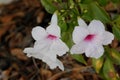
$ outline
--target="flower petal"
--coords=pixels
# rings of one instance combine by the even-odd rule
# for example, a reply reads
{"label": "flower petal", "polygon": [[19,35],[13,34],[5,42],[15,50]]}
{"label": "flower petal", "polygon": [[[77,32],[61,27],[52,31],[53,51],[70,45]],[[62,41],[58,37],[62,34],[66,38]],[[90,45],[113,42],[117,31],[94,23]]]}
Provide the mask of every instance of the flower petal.
{"label": "flower petal", "polygon": [[42,59],[46,52],[48,52],[50,49],[51,42],[47,42],[46,40],[40,40],[42,41],[37,42],[39,41],[36,41],[33,48],[25,48],[23,52],[28,54],[27,55],[28,57],[32,57],[30,56],[40,59]]}
{"label": "flower petal", "polygon": [[42,58],[42,62],[43,61],[49,65],[51,69],[53,69],[57,67],[58,66],[61,70],[65,70],[64,69],[62,62],[58,60],[56,55],[53,51],[49,51],[45,53],[44,52],[44,57]]}
{"label": "flower petal", "polygon": [[56,54],[52,52],[54,51],[47,51],[43,53],[41,53],[41,51],[37,48],[38,49],[34,48],[25,48],[23,52],[27,53],[28,58],[29,57],[33,57],[38,59],[42,59],[41,60],[49,65],[51,69],[53,69],[57,67],[58,66],[61,70],[65,70],[64,69],[62,62],[58,60]]}
{"label": "flower petal", "polygon": [[96,34],[93,40],[94,41],[91,41],[92,44],[101,45],[102,44],[103,34],[97,34],[97,36]]}
{"label": "flower petal", "polygon": [[51,70],[52,69],[53,69],[57,67],[57,66],[62,70],[64,70],[64,67],[61,61],[57,59],[56,58],[53,62],[51,59],[51,58],[46,57],[45,56],[43,60],[42,58],[43,62],[47,63]]}
{"label": "flower petal", "polygon": [[55,12],[52,16],[51,20],[51,24],[57,25],[57,13]]}
{"label": "flower petal", "polygon": [[30,55],[34,53],[34,49],[32,48],[26,48],[22,51],[25,53],[27,53],[27,56],[29,57],[33,56],[32,55]]}
{"label": "flower petal", "polygon": [[60,38],[60,32],[61,34],[60,27],[57,25],[52,25],[54,24],[50,25],[46,28],[46,32],[49,34],[53,35],[59,38]]}
{"label": "flower petal", "polygon": [[102,22],[98,20],[92,20],[89,25],[88,28],[88,29],[91,35],[92,34],[100,34],[104,32],[105,30],[105,28]]}
{"label": "flower petal", "polygon": [[52,17],[51,19],[51,23],[50,24],[46,29],[46,30],[48,33],[49,34],[53,35],[57,37],[60,37],[60,32],[61,34],[60,28],[57,23],[57,16],[56,12],[55,12]]}
{"label": "flower petal", "polygon": [[63,71],[64,71],[64,67],[62,62],[60,60],[56,59],[57,66]]}
{"label": "flower petal", "polygon": [[52,42],[46,39],[42,40],[38,42],[37,40],[36,43],[35,41],[34,48],[39,50],[39,52],[45,52],[49,50],[52,43]]}
{"label": "flower petal", "polygon": [[81,42],[81,43],[73,45],[70,51],[72,55],[73,54],[80,54],[84,53],[87,46],[87,44],[85,42]]}
{"label": "flower petal", "polygon": [[26,52],[28,57],[32,57],[40,59],[43,59],[41,58],[45,55],[39,53],[39,50],[34,48],[25,48],[23,51],[25,54]]}
{"label": "flower petal", "polygon": [[104,49],[102,45],[99,45],[89,44],[85,52],[86,56],[88,57],[92,57],[97,59],[98,58],[102,56],[104,52]]}
{"label": "flower petal", "polygon": [[50,67],[51,68],[53,69],[56,68],[56,64],[55,59],[56,61],[56,55],[54,55],[54,54],[50,52],[43,53],[44,55],[44,57],[42,59],[43,62],[47,63]]}
{"label": "flower petal", "polygon": [[69,48],[67,46],[62,40],[58,39],[59,40],[54,41],[52,45],[51,46],[51,50],[56,54],[60,56],[61,56],[65,54],[67,54],[65,53],[69,51]]}
{"label": "flower petal", "polygon": [[107,45],[111,43],[114,38],[114,35],[111,33],[107,31],[105,31],[103,35],[103,45]]}
{"label": "flower petal", "polygon": [[36,27],[32,29],[32,37],[36,40],[40,40],[46,37],[47,35],[47,34],[44,28],[40,27],[41,26],[36,26]]}
{"label": "flower petal", "polygon": [[75,27],[73,33],[72,34],[74,43],[79,43],[80,42],[89,34],[87,29],[85,27],[81,27],[77,26],[79,27]]}
{"label": "flower petal", "polygon": [[78,23],[80,27],[86,27],[87,29],[87,24],[85,22],[82,18],[79,18],[78,21]]}

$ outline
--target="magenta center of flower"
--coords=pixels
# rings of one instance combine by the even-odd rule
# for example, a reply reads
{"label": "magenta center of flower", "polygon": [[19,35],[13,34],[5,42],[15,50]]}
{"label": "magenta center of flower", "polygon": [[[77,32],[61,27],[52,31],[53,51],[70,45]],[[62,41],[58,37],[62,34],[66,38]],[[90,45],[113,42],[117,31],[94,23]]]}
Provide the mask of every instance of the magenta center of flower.
{"label": "magenta center of flower", "polygon": [[84,40],[87,41],[92,41],[94,39],[95,35],[94,34],[90,34],[86,36]]}
{"label": "magenta center of flower", "polygon": [[57,37],[53,35],[50,34],[46,37],[51,40],[55,40]]}

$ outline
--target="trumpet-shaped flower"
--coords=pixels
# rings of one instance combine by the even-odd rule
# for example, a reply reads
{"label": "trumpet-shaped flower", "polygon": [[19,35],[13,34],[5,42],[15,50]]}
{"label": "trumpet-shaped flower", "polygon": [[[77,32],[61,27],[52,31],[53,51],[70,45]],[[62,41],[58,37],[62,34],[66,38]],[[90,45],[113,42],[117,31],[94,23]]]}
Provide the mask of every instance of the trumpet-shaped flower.
{"label": "trumpet-shaped flower", "polygon": [[57,24],[57,17],[56,13],[54,13],[51,19],[51,23],[46,29],[46,30],[43,28],[39,26],[38,26],[34,28],[33,28],[32,32],[32,36],[35,40],[35,43],[33,49],[32,47],[30,48],[25,48],[23,52],[27,53],[27,56],[30,57],[31,57],[31,56],[42,60],[42,61],[47,63],[50,67],[52,69],[56,68],[58,66],[61,70],[65,70],[64,69],[62,62],[58,59],[57,60],[57,55],[60,56],[64,55],[69,49],[65,43],[60,39],[60,28]]}
{"label": "trumpet-shaped flower", "polygon": [[73,35],[73,40],[75,44],[75,45],[72,46],[71,51],[70,49],[71,54],[79,54],[86,53],[84,54],[88,57],[98,58],[102,56],[104,52],[104,50],[103,45],[107,45],[111,43],[114,38],[114,35],[111,33],[107,31],[105,31],[105,28],[102,22],[98,20],[92,20],[88,26],[87,25],[84,21],[85,20],[79,19],[78,18],[78,22],[79,26],[76,26],[73,32],[72,37]]}

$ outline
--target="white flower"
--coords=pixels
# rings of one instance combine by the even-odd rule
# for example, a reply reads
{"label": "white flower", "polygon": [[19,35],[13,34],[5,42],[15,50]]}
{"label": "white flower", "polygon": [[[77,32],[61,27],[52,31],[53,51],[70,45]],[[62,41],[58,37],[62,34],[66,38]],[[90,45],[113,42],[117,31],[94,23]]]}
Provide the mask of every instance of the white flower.
{"label": "white flower", "polygon": [[73,32],[72,37],[73,35],[73,40],[75,44],[75,45],[72,46],[71,51],[70,49],[71,54],[79,54],[86,53],[84,54],[88,57],[98,58],[102,56],[104,52],[104,50],[103,45],[107,45],[111,43],[114,38],[114,35],[111,33],[107,31],[105,31],[105,28],[102,22],[98,20],[92,20],[88,26],[87,25],[82,19],[78,19],[78,22],[79,26],[76,26]]}
{"label": "white flower", "polygon": [[64,55],[68,50],[69,52],[69,49],[66,45],[60,38],[60,28],[57,24],[57,17],[56,13],[54,13],[51,20],[51,24],[46,28],[46,30],[43,28],[38,26],[34,28],[33,28],[32,32],[32,36],[36,41],[33,48],[26,48],[25,47],[24,52],[28,54],[27,55],[28,57],[32,57],[30,56],[40,59],[44,62],[46,62],[50,67],[52,69],[56,68],[58,66],[61,70],[65,70],[64,69],[62,62],[58,59],[57,60],[57,55],[60,56]]}

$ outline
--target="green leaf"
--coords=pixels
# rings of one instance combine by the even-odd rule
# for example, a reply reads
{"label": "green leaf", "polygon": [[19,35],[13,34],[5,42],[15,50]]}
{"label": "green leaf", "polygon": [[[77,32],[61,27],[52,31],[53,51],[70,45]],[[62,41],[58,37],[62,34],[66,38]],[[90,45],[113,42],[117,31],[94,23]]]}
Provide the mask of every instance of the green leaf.
{"label": "green leaf", "polygon": [[81,2],[82,4],[87,3],[88,4],[94,1],[92,0],[81,0]]}
{"label": "green leaf", "polygon": [[106,23],[110,22],[110,18],[105,10],[98,5],[97,3],[93,2],[92,3],[84,5],[81,5],[82,10],[83,14],[83,16],[82,17],[87,20],[92,21],[90,20],[96,19],[101,21],[105,23]]}
{"label": "green leaf", "polygon": [[67,31],[67,27],[68,28],[66,23],[62,21],[58,21],[60,22],[58,23],[61,28],[62,32],[63,32]]}
{"label": "green leaf", "polygon": [[109,0],[97,0],[100,5],[104,6],[108,4],[109,2]]}
{"label": "green leaf", "polygon": [[105,58],[101,57],[98,59],[93,58],[92,61],[93,66],[97,73],[99,73],[103,65],[103,61],[104,59]]}
{"label": "green leaf", "polygon": [[114,3],[120,3],[120,0],[110,0]]}
{"label": "green leaf", "polygon": [[42,4],[45,8],[46,11],[52,14],[58,9],[53,5],[51,0],[40,0]]}
{"label": "green leaf", "polygon": [[110,54],[114,62],[115,62],[120,65],[120,54],[117,50],[113,49],[111,49],[111,53]]}
{"label": "green leaf", "polygon": [[82,64],[87,64],[83,56],[84,55],[74,54],[71,56],[79,62],[84,63]]}
{"label": "green leaf", "polygon": [[118,40],[120,41],[120,28],[116,26],[114,26],[113,28],[112,26],[113,33]]}
{"label": "green leaf", "polygon": [[117,15],[113,22],[113,24],[120,28],[120,15]]}
{"label": "green leaf", "polygon": [[68,28],[67,24],[65,19],[66,13],[62,13],[62,15],[59,11],[58,15],[59,13],[58,18],[58,25],[60,26],[61,30],[61,32],[66,32]]}
{"label": "green leaf", "polygon": [[112,29],[113,31],[113,33],[118,40],[120,41],[120,15],[117,15],[119,16],[115,16],[117,17],[112,21],[113,25]]}
{"label": "green leaf", "polygon": [[117,73],[116,73],[113,65],[110,59],[108,58],[107,58],[104,64],[103,69],[103,74],[106,79],[104,80],[120,80],[117,78],[119,78]]}
{"label": "green leaf", "polygon": [[71,48],[73,44],[71,33],[68,32],[70,31],[65,31],[67,32],[62,32],[62,36],[61,39],[66,43],[69,48]]}
{"label": "green leaf", "polygon": [[112,48],[107,48],[106,51],[106,55],[110,57],[109,58],[114,62],[112,63],[116,64],[120,65],[120,53],[116,50]]}

